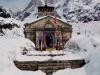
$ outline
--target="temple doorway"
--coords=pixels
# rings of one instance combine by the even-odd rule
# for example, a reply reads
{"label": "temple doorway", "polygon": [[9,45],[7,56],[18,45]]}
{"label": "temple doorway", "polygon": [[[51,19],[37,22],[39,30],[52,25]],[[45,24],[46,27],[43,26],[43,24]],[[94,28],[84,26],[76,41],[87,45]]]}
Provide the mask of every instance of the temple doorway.
{"label": "temple doorway", "polygon": [[49,48],[53,46],[53,36],[46,36],[46,42],[47,48]]}
{"label": "temple doorway", "polygon": [[45,35],[46,47],[49,48],[53,48],[54,42],[54,32],[52,31],[47,31],[46,30]]}

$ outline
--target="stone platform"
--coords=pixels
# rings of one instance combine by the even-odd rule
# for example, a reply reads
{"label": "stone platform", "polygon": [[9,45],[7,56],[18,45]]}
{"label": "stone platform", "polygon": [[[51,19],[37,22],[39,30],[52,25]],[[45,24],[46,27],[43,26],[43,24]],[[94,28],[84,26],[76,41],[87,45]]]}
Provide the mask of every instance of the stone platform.
{"label": "stone platform", "polygon": [[52,60],[47,60],[49,61],[14,61],[14,63],[18,69],[19,67],[20,70],[33,71],[41,70],[47,74],[45,75],[52,75],[52,73],[62,69],[71,68],[72,69],[79,68],[85,65],[86,64],[85,60],[57,60],[59,61],[55,60],[56,61]]}

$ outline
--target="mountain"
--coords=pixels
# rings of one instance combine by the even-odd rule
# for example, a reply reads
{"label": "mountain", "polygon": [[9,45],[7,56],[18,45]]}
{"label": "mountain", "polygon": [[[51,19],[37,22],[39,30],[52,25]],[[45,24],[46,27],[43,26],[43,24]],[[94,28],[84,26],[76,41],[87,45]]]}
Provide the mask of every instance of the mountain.
{"label": "mountain", "polygon": [[[45,0],[31,0],[27,6],[28,7],[24,7],[26,8],[19,14],[14,16],[15,17],[18,19],[22,20],[22,21],[26,19],[26,20],[29,19],[38,18],[37,17],[38,13],[37,8],[38,6],[42,6],[45,5]],[[58,5],[58,2],[60,1],[60,3],[64,1],[62,1],[58,0],[47,0],[46,3],[47,1],[47,5],[57,7]],[[57,4],[55,4],[56,2]],[[31,17],[32,18],[30,18],[30,17]]]}
{"label": "mountain", "polygon": [[[37,12],[37,7],[41,5],[42,5],[42,1],[40,0],[31,0],[27,6],[26,8],[25,6],[25,8],[21,13],[17,15],[18,16],[17,19],[25,20],[23,19],[30,15],[34,13],[33,12],[36,14]],[[15,17],[16,17],[17,16],[15,16]],[[36,16],[36,15],[35,15],[35,16]]]}
{"label": "mountain", "polygon": [[[59,0],[47,0],[46,3],[47,1],[47,5],[52,6],[54,6],[59,17],[61,19],[65,20],[69,22],[83,22],[83,23],[91,21],[99,21],[100,19],[100,1],[96,0],[61,0],[63,1]],[[25,9],[21,12],[19,13],[21,14],[17,15],[17,19],[25,20],[29,19],[33,19],[36,18],[37,14],[37,7],[45,4],[45,0],[31,0],[30,2]]]}
{"label": "mountain", "polygon": [[66,19],[70,21],[81,22],[97,21],[99,21],[100,19],[99,17],[100,17],[99,13],[100,15],[100,1],[92,0],[74,0],[76,1],[72,0],[66,0],[63,6],[63,15]]}

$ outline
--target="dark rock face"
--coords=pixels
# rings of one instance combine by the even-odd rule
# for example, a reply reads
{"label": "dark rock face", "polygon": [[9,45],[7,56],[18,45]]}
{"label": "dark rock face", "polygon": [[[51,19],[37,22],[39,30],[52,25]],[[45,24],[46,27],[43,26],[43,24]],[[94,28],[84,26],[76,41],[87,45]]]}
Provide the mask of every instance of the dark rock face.
{"label": "dark rock face", "polygon": [[29,12],[24,12],[23,15],[18,16],[20,17],[18,18],[22,21],[29,16],[30,16],[31,13]]}
{"label": "dark rock face", "polygon": [[3,33],[4,34],[2,30],[3,29],[8,29],[13,30],[11,29],[15,27],[19,27],[17,24],[13,23],[5,23],[6,18],[11,18],[11,15],[8,13],[7,12],[3,7],[0,7],[0,17],[4,18],[1,20],[0,21],[0,33]]}
{"label": "dark rock face", "polygon": [[9,13],[6,12],[8,11],[4,10],[6,9],[0,8],[0,17],[7,18],[11,17]]}
{"label": "dark rock face", "polygon": [[[1,34],[5,35],[5,34],[2,29],[7,29],[11,30],[15,27],[20,27],[16,24],[11,24],[9,23],[1,25],[1,21],[0,24],[0,34]],[[1,36],[2,35],[0,35],[0,36]]]}
{"label": "dark rock face", "polygon": [[[2,21],[0,21],[0,33],[3,33],[4,34],[2,30],[3,29],[8,29],[6,28],[11,29],[12,29],[14,25],[9,23],[6,24]],[[9,13],[7,13],[7,11],[1,7],[0,8],[0,17],[5,18],[10,18],[11,17]]]}

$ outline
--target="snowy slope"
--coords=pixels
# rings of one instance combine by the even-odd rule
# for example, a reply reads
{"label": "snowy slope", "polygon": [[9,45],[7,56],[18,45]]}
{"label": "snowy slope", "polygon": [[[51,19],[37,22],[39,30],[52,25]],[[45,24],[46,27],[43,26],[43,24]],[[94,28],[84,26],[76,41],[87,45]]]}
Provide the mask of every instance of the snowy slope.
{"label": "snowy slope", "polygon": [[[87,63],[84,67],[77,69],[68,69],[60,70],[54,73],[53,75],[64,75],[68,74],[73,75],[100,75],[100,71],[99,73],[100,67],[100,58],[99,60],[100,56],[100,41],[99,37],[100,39],[100,34],[97,32],[99,32],[100,24],[99,26],[100,22],[91,22],[89,23],[85,23],[87,24],[81,23],[77,23],[75,24],[74,22],[73,27],[73,31],[74,29],[72,39],[70,39],[70,40],[65,47],[66,47],[66,50],[71,52],[76,53],[83,52],[84,54],[84,51],[87,55],[86,60],[89,60],[88,65]],[[77,45],[79,49],[77,52]],[[77,32],[79,33],[80,31],[80,34],[77,34]],[[70,47],[70,50],[67,49]],[[73,49],[75,50],[72,50]]]}
{"label": "snowy slope", "polygon": [[0,75],[39,75],[37,74],[42,75],[46,75],[44,73],[40,71],[32,72],[28,72],[24,71],[26,72],[20,70],[16,68],[13,62],[14,58],[15,59],[17,51],[18,52],[22,52],[20,51],[24,48],[28,49],[32,48],[32,45],[34,49],[34,44],[30,41],[24,38],[11,39],[10,37],[10,39],[8,38],[5,39],[5,38],[2,39],[0,39],[0,50],[1,48],[0,53],[0,61],[1,59],[0,64]]}
{"label": "snowy slope", "polygon": [[[14,19],[15,18],[4,18],[0,17],[0,27],[3,27],[1,28],[0,29],[1,29],[0,32],[0,38],[11,38],[24,37],[24,33],[23,35],[24,31],[23,30],[24,26],[22,22]],[[10,27],[11,27],[11,28],[10,29]]]}
{"label": "snowy slope", "polygon": [[[12,18],[4,18],[0,17],[0,26],[4,26],[6,24],[13,25],[15,26],[11,29],[10,29],[6,27],[7,28],[2,28],[2,33],[0,30],[0,34],[3,34],[1,35],[0,36],[0,50],[1,48],[0,53],[0,61],[1,59],[0,64],[0,75],[27,75],[31,74],[29,75],[34,75],[38,74],[45,75],[44,73],[40,71],[34,72],[23,72],[16,68],[13,62],[14,58],[15,60],[16,54],[20,52],[20,53],[25,49],[30,50],[34,50],[34,43],[33,43],[29,40],[24,38],[23,27],[24,29],[23,23],[20,21],[16,20]],[[16,26],[17,24],[17,28]]]}

